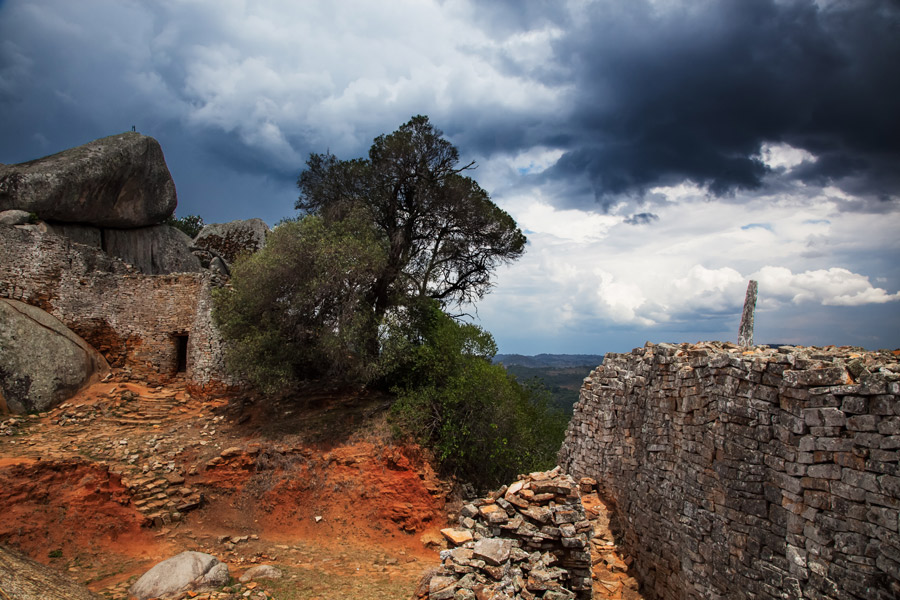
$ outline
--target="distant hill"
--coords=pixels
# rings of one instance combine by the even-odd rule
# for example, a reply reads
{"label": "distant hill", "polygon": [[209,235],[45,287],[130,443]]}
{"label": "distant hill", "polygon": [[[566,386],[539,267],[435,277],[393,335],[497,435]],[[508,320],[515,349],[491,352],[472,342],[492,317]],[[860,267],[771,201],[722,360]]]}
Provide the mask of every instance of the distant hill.
{"label": "distant hill", "polygon": [[508,373],[512,374],[522,383],[532,382],[538,380],[549,392],[554,403],[568,415],[572,414],[574,405],[577,401],[583,380],[592,370],[602,363],[603,355],[563,354],[541,354],[534,356],[525,356],[517,354],[500,354],[495,356],[494,362],[503,364]]}
{"label": "distant hill", "polygon": [[508,367],[515,365],[533,368],[562,368],[586,366],[593,368],[601,364],[603,359],[603,355],[581,354],[540,354],[532,356],[528,356],[517,354],[497,354],[494,358],[494,363],[501,363]]}

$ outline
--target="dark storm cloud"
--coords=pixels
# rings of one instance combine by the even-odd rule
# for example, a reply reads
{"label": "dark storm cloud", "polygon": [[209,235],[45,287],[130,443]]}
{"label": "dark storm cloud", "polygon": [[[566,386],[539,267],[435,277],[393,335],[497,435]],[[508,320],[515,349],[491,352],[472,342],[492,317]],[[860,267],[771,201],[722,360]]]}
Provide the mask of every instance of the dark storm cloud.
{"label": "dark storm cloud", "polygon": [[[416,26],[387,31],[372,27],[351,32],[336,29],[326,10],[315,20],[301,7],[277,14],[263,10],[248,19],[249,6],[207,4],[0,2],[0,161],[22,161],[135,126],[167,142],[166,149],[204,164],[273,181],[292,181],[309,152],[330,149],[343,157],[363,155],[376,134],[393,130],[414,113],[429,114],[466,156],[525,153],[536,146],[566,150],[555,166],[521,183],[552,185],[559,207],[607,206],[620,196],[641,196],[650,187],[692,180],[716,194],[789,185],[792,178],[819,185],[834,183],[862,200],[849,210],[895,211],[900,180],[900,83],[895,73],[900,53],[900,4],[886,0],[821,1],[823,8],[811,0],[613,1],[560,3],[543,0],[502,1],[470,6],[447,3],[445,13],[422,12],[420,28],[434,24],[435,16],[470,19],[453,23],[456,32],[436,42],[411,39],[408,45],[390,45]],[[810,151],[819,160],[772,173],[757,157],[763,143],[783,143]],[[549,39],[545,46],[516,43],[543,34]],[[462,35],[473,25],[483,37]]]}
{"label": "dark storm cloud", "polygon": [[[544,144],[563,141],[567,152],[546,176],[558,180],[586,179],[603,206],[624,193],[640,195],[650,187],[689,180],[708,187],[716,196],[761,186],[769,171],[758,157],[763,143],[783,143],[812,152],[819,160],[790,174],[812,183],[847,182],[855,193],[895,199],[900,183],[900,79],[895,75],[900,53],[900,3],[884,0],[817,3],[812,1],[726,0],[700,3],[602,2],[590,5],[583,15],[572,15],[571,28],[555,42],[555,63],[569,70],[573,92],[569,114],[542,130]],[[490,151],[502,137],[487,129],[480,140]]]}

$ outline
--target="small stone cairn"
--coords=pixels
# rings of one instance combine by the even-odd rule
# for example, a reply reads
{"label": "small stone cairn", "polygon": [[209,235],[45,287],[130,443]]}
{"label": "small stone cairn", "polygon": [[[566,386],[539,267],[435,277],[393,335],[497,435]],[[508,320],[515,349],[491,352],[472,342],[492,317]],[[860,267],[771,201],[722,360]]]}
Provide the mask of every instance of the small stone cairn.
{"label": "small stone cairn", "polygon": [[441,530],[454,548],[441,552],[442,566],[426,576],[415,596],[432,600],[493,600],[510,599],[579,600],[590,599],[592,593],[590,540],[594,532],[582,505],[578,484],[558,467],[550,471],[521,475],[516,482],[462,507],[460,519],[461,528]]}

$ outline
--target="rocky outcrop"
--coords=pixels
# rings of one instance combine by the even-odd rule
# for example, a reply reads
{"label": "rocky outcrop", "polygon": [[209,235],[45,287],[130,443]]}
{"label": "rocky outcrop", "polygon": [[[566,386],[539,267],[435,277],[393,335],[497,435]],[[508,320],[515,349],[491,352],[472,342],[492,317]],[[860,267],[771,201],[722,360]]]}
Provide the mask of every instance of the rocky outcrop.
{"label": "rocky outcrop", "polygon": [[16,413],[46,410],[64,401],[93,379],[109,370],[107,362],[100,354],[53,316],[36,307],[16,301],[0,299],[0,392],[9,411]]}
{"label": "rocky outcrop", "polygon": [[205,263],[192,248],[190,238],[178,229],[165,225],[159,225],[130,229],[110,229],[77,224],[40,222],[32,225],[19,226],[18,229],[30,229],[39,233],[57,235],[76,243],[103,250],[108,256],[119,259],[143,273],[157,275],[188,272],[199,272],[204,268],[211,269],[210,260]]}
{"label": "rocky outcrop", "polygon": [[228,583],[229,577],[228,567],[209,554],[189,551],[177,555],[156,565],[141,577],[129,590],[129,594],[139,600],[175,598],[185,592],[207,590],[223,586]]}
{"label": "rocky outcrop", "polygon": [[0,211],[15,209],[37,214],[41,220],[89,224],[102,227],[121,228],[143,227],[160,223],[174,212],[177,203],[175,186],[158,142],[154,139],[137,133],[128,132],[104,138],[46,157],[15,165],[0,165]]}
{"label": "rocky outcrop", "polygon": [[156,226],[127,230],[115,229],[106,229],[102,232],[103,248],[110,256],[121,259],[125,262],[134,266],[143,273],[155,275],[186,272],[198,272],[202,270],[201,262],[190,250],[191,239],[178,229],[165,225]]}
{"label": "rocky outcrop", "polygon": [[582,506],[579,485],[557,467],[553,471],[532,473],[486,497],[463,506],[460,518],[461,528],[441,531],[449,542],[458,546],[441,552],[442,566],[431,573],[415,595],[432,600],[499,598],[530,600],[584,600],[592,597],[590,540],[593,535],[593,527]]}
{"label": "rocky outcrop", "polygon": [[222,224],[210,224],[205,226],[193,241],[196,247],[214,251],[232,265],[240,254],[255,252],[262,248],[265,242],[269,229],[265,222],[257,218],[246,220],[234,221]]}
{"label": "rocky outcrop", "polygon": [[10,550],[0,545],[0,583],[1,597],[18,600],[100,600],[100,597],[89,591],[86,587],[67,579],[62,575],[50,568]]}
{"label": "rocky outcrop", "polygon": [[176,204],[175,188],[158,143],[153,139],[134,132],[105,138],[43,158],[13,166],[0,165],[0,224],[34,228],[41,232],[64,236],[74,242],[102,249],[112,257],[119,258],[146,274],[167,274],[179,272],[198,272],[203,268],[199,259],[191,253],[191,238],[176,229],[161,223],[174,212]]}

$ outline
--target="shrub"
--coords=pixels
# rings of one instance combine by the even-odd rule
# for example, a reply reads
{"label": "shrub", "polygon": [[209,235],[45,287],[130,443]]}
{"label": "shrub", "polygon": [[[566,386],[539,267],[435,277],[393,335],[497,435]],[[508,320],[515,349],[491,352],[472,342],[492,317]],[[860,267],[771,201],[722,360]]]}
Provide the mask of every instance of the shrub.
{"label": "shrub", "polygon": [[534,386],[522,386],[500,366],[490,363],[497,347],[489,333],[474,325],[456,322],[434,305],[419,309],[420,344],[411,348],[405,364],[395,370],[397,400],[391,412],[399,432],[410,434],[434,449],[443,471],[474,483],[484,489],[495,487],[523,472],[553,467],[564,433],[567,420],[563,413],[552,405],[546,391]]}
{"label": "shrub", "polygon": [[180,218],[176,218],[174,214],[168,217],[164,222],[164,224],[177,228],[186,234],[191,238],[195,238],[204,227],[204,222],[201,216],[195,215],[190,215]]}
{"label": "shrub", "polygon": [[231,286],[214,291],[213,317],[226,343],[225,356],[229,371],[267,392],[285,389],[304,379],[323,377],[338,377],[349,382],[370,380],[377,362],[365,344],[374,325],[371,310],[364,301],[373,273],[383,262],[384,248],[358,220],[349,219],[328,225],[319,217],[309,216],[297,221],[287,221],[276,227],[261,251],[239,259],[232,268]]}

